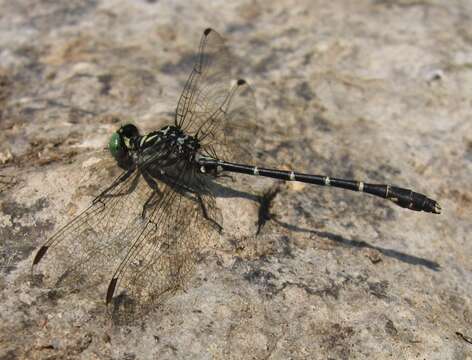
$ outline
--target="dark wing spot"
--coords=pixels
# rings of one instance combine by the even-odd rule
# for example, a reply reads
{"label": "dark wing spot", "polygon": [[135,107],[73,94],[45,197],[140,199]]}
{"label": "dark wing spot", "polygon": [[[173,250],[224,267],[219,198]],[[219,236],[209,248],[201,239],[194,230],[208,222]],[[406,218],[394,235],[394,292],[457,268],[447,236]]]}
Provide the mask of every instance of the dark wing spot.
{"label": "dark wing spot", "polygon": [[113,297],[117,282],[118,278],[113,278],[110,282],[110,283],[107,290],[106,300],[106,304],[109,304],[111,301]]}
{"label": "dark wing spot", "polygon": [[204,31],[204,35],[206,36],[213,30],[210,28],[206,28]]}
{"label": "dark wing spot", "polygon": [[35,257],[33,261],[33,266],[39,263],[39,262],[43,257],[47,251],[48,250],[48,246],[42,246],[39,250],[35,256]]}

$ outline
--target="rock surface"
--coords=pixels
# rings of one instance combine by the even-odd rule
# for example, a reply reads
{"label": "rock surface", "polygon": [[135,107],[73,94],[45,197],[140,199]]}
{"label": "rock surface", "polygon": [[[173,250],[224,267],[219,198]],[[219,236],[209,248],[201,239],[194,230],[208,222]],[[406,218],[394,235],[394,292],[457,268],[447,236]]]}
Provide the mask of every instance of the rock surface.
{"label": "rock surface", "polygon": [[[472,92],[472,3],[468,0],[243,1],[225,2],[90,0],[56,1],[0,0],[0,159],[2,176],[15,176],[0,196],[0,359],[346,359],[350,358],[443,359],[472,359]],[[201,31],[209,25],[225,36],[240,65],[239,71],[255,89],[260,123],[267,131],[255,142],[264,160],[286,168],[410,187],[439,201],[444,211],[441,215],[411,212],[366,195],[239,176],[233,186],[254,196],[218,198],[223,216],[222,248],[208,253],[185,288],[158,307],[141,324],[115,325],[109,318],[102,299],[31,285],[30,268],[34,251],[68,218],[78,213],[110,179],[95,183],[90,169],[119,122],[133,120],[146,131],[157,128],[167,121],[191,67]],[[270,191],[277,193],[268,206],[270,218],[256,237],[260,196]]]}

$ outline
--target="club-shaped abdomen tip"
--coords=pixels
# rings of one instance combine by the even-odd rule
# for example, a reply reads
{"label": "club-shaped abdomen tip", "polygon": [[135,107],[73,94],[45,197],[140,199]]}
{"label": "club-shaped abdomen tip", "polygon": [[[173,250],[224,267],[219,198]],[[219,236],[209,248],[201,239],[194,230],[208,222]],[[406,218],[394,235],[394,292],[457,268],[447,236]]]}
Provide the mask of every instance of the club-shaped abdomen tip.
{"label": "club-shaped abdomen tip", "polygon": [[422,195],[424,198],[424,200],[420,203],[422,204],[421,209],[422,210],[426,212],[428,212],[436,214],[441,214],[441,206],[434,200]]}
{"label": "club-shaped abdomen tip", "polygon": [[420,210],[431,213],[436,214],[441,214],[441,206],[434,200],[427,198],[426,197],[426,201],[423,202],[421,207],[418,209]]}
{"label": "club-shaped abdomen tip", "polygon": [[422,211],[431,213],[436,214],[440,214],[441,212],[441,207],[436,201],[425,196],[421,194],[417,194],[417,197],[423,197],[422,201],[417,201],[417,202],[413,204],[413,203],[410,205],[414,205],[413,210],[422,210]]}
{"label": "club-shaped abdomen tip", "polygon": [[107,291],[106,300],[106,304],[109,304],[111,301],[113,297],[115,290],[118,278],[113,278],[110,282]]}

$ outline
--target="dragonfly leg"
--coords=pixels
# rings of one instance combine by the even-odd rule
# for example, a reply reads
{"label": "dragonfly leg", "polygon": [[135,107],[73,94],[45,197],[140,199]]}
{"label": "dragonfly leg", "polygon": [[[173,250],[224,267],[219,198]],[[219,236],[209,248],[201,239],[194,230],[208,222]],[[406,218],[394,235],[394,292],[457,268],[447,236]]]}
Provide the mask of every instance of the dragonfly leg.
{"label": "dragonfly leg", "polygon": [[[186,184],[177,182],[174,182],[172,186],[175,190],[179,191],[182,195],[186,196],[194,200],[197,200],[201,208],[203,216],[206,220],[210,222],[213,227],[214,227],[220,234],[223,228],[217,221],[209,216],[209,213],[204,201],[198,190],[194,189]],[[167,183],[171,183],[171,179],[164,174],[160,174],[158,179]],[[194,196],[189,196],[190,193]]]}
{"label": "dragonfly leg", "polygon": [[95,203],[101,199],[107,197],[114,197],[126,195],[132,193],[136,187],[138,183],[139,174],[138,174],[128,190],[127,190],[123,193],[111,194],[107,194],[117,186],[122,183],[127,179],[134,173],[135,169],[136,168],[133,168],[123,173],[117,178],[114,180],[112,184],[98,195],[91,203]]}
{"label": "dragonfly leg", "polygon": [[146,217],[146,213],[148,210],[153,208],[158,201],[159,198],[158,197],[156,192],[152,192],[151,194],[145,202],[142,208],[142,212],[141,215],[142,219],[145,219]]}
{"label": "dragonfly leg", "polygon": [[196,194],[198,200],[202,210],[203,216],[206,220],[208,220],[219,233],[221,233],[223,228],[217,221],[211,218],[208,214],[208,212],[204,202],[200,194]]}
{"label": "dragonfly leg", "polygon": [[146,215],[146,211],[150,209],[155,206],[158,201],[161,194],[161,193],[155,180],[145,171],[143,171],[142,174],[146,182],[153,191],[144,204],[143,207],[141,216],[144,219]]}

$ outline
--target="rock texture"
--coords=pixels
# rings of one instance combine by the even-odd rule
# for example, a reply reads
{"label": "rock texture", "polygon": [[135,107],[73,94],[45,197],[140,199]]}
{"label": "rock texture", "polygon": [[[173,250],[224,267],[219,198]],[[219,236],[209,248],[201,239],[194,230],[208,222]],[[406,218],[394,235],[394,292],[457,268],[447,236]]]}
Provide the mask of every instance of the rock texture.
{"label": "rock texture", "polygon": [[[142,0],[0,1],[0,157],[2,180],[14,176],[0,195],[0,359],[348,359],[352,358],[441,359],[472,359],[472,353],[472,108],[472,3],[467,0],[396,0],[208,1]],[[182,84],[191,68],[201,31],[209,25],[225,36],[238,60],[240,73],[255,87],[260,123],[267,131],[255,142],[264,161],[309,172],[398,184],[427,194],[441,203],[443,215],[414,213],[368,196],[339,190],[289,184],[240,176],[231,185],[252,196],[219,197],[224,229],[219,250],[209,251],[184,291],[175,294],[140,323],[117,326],[110,320],[101,298],[31,285],[30,268],[34,251],[63,222],[78,212],[109,179],[94,183],[91,168],[101,155],[108,138],[120,122],[132,120],[148,131],[168,122]],[[266,196],[267,221],[256,237],[260,198],[271,191],[273,196]]]}

